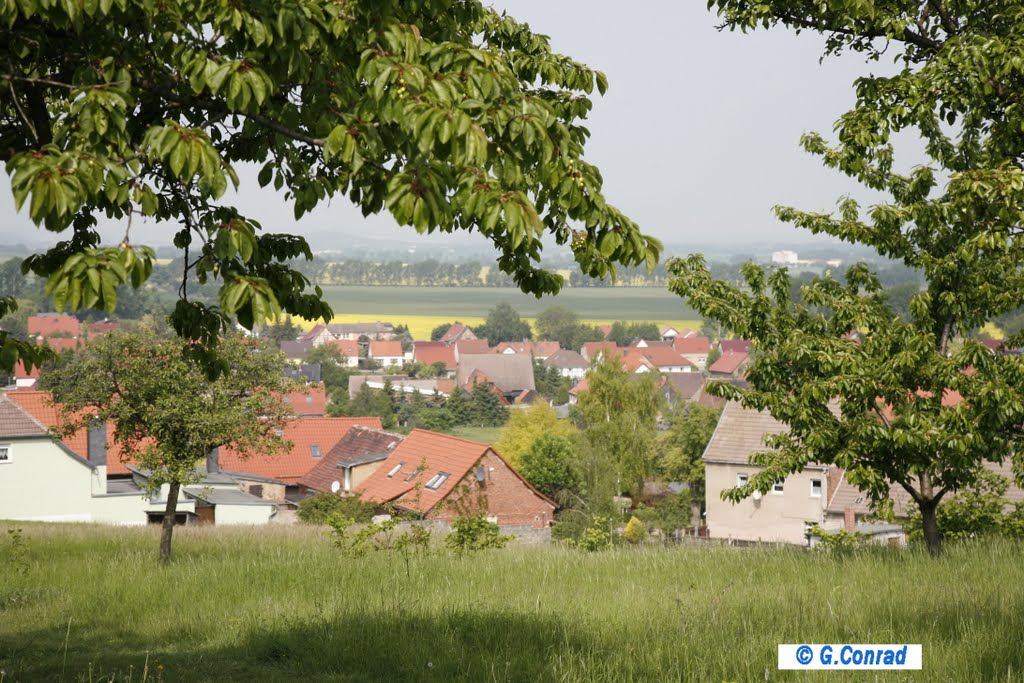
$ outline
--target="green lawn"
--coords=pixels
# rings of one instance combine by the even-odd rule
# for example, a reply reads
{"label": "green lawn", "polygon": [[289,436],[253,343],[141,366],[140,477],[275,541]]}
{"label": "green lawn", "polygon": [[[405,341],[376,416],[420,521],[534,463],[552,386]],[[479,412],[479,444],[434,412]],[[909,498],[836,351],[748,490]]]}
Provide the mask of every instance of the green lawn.
{"label": "green lawn", "polygon": [[[151,680],[182,681],[776,681],[1020,681],[1024,675],[1024,566],[1021,545],[1002,544],[952,548],[938,561],[915,552],[882,550],[839,560],[799,550],[745,550],[722,548],[625,548],[592,554],[561,547],[517,547],[461,558],[440,551],[409,563],[380,554],[354,559],[341,556],[321,530],[305,528],[185,528],[176,535],[175,561],[167,569],[156,566],[157,530],[25,525],[23,542],[14,544],[0,523],[0,681],[132,681]],[[923,672],[777,672],[777,643],[923,643]]]}
{"label": "green lawn", "polygon": [[503,427],[481,427],[461,426],[450,429],[447,433],[457,437],[488,444],[493,444],[499,437]]}
{"label": "green lawn", "polygon": [[566,288],[557,296],[538,299],[513,288],[461,287],[323,286],[324,296],[338,314],[365,314],[375,320],[397,315],[435,315],[454,320],[461,317],[483,317],[498,302],[507,301],[524,317],[532,318],[550,306],[561,305],[572,309],[584,319],[609,320],[676,320],[701,318],[682,299],[663,288]]}

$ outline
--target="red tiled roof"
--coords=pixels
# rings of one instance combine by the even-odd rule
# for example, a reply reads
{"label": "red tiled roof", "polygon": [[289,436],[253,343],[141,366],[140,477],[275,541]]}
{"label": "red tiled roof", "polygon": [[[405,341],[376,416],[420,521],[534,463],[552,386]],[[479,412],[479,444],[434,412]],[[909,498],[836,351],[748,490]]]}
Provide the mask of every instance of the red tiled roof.
{"label": "red tiled roof", "polygon": [[0,395],[0,439],[18,437],[46,436],[49,432],[45,426],[17,403],[11,400],[4,395]]}
{"label": "red tiled roof", "polygon": [[475,336],[469,328],[460,323],[452,324],[439,341],[446,344],[450,344],[459,339],[464,337],[468,339],[475,339]]}
{"label": "red tiled roof", "polygon": [[317,324],[307,332],[299,337],[297,341],[308,341],[312,340],[316,337],[322,332],[326,329],[326,325],[322,324]]}
{"label": "red tiled roof", "polygon": [[325,492],[331,491],[331,487],[334,481],[343,480],[342,467],[373,462],[386,459],[390,452],[405,438],[400,435],[359,426],[351,428],[321,460],[316,466],[300,479],[299,483],[313,490]]}
{"label": "red tiled roof", "polygon": [[750,354],[737,352],[726,352],[707,369],[713,373],[732,375],[747,359]]}
{"label": "red tiled roof", "polygon": [[[328,454],[353,425],[382,429],[379,417],[311,417],[307,416],[290,419],[283,430],[283,437],[294,444],[289,451],[271,456],[254,456],[244,459],[231,448],[221,448],[219,452],[219,464],[222,469],[250,473],[294,483],[313,469],[320,461],[323,455]],[[313,446],[318,446],[320,457],[314,457]]]}
{"label": "red tiled roof", "polygon": [[360,352],[358,341],[354,340],[329,340],[323,343],[336,347],[346,358],[359,358]]}
{"label": "red tiled roof", "polygon": [[571,395],[575,395],[576,396],[589,390],[589,383],[588,378],[584,377],[571,389],[567,392]]}
{"label": "red tiled roof", "polygon": [[502,342],[491,350],[495,353],[504,353],[508,352],[517,353],[529,353],[538,358],[547,358],[561,349],[560,344],[556,341],[522,341],[520,342]]}
{"label": "red tiled roof", "polygon": [[729,340],[721,340],[720,347],[723,354],[730,353],[749,353],[751,349],[751,342],[747,340],[737,339],[733,339]]}
{"label": "red tiled roof", "polygon": [[26,379],[31,378],[38,379],[40,375],[40,370],[38,365],[33,365],[31,372],[26,371],[23,361],[19,359],[16,363],[14,373],[16,379]]}
{"label": "red tiled roof", "polygon": [[[450,494],[488,451],[503,462],[531,492],[555,508],[556,504],[531,486],[498,454],[485,444],[415,428],[366,481],[359,488],[365,501],[383,503],[391,501],[402,508],[425,514]],[[425,486],[433,477],[442,472],[449,475],[435,491]]]}
{"label": "red tiled roof", "polygon": [[81,323],[72,316],[57,314],[46,314],[27,317],[27,331],[29,335],[48,337],[55,334],[66,334],[76,338],[81,332]]}
{"label": "red tiled roof", "polygon": [[613,352],[621,354],[622,350],[615,342],[607,341],[601,342],[587,342],[582,345],[581,354],[587,361],[592,361],[599,352]]}
{"label": "red tiled roof", "polygon": [[611,332],[612,328],[612,324],[605,324],[596,326],[598,330],[602,335],[606,339]]}
{"label": "red tiled roof", "polygon": [[283,401],[292,408],[293,412],[297,415],[323,416],[326,412],[327,398],[324,384],[308,385],[309,386],[289,392],[283,396]]}
{"label": "red tiled roof", "polygon": [[414,346],[413,355],[414,361],[430,365],[436,362],[440,362],[444,363],[446,370],[453,370],[456,366],[455,352],[453,348],[437,342],[414,342]]}
{"label": "red tiled roof", "polygon": [[653,365],[658,368],[676,366],[692,366],[693,364],[670,347],[659,346],[638,347],[634,350],[641,354]]}
{"label": "red tiled roof", "polygon": [[491,352],[487,339],[460,339],[453,344],[458,356],[465,355],[486,354]]}
{"label": "red tiled roof", "polygon": [[687,337],[677,336],[674,341],[673,347],[677,353],[684,354],[706,354],[710,352],[711,345],[710,340],[706,337],[699,336]]}
{"label": "red tiled roof", "polygon": [[77,349],[79,345],[79,338],[73,338],[51,337],[42,341],[42,344],[47,346],[56,352],[60,352]]}
{"label": "red tiled roof", "polygon": [[[51,429],[58,427],[62,423],[58,406],[53,404],[51,395],[48,391],[32,390],[19,390],[6,393],[6,396],[15,402],[42,424]],[[133,462],[131,458],[123,460],[124,453],[119,445],[113,441],[113,424],[107,423],[107,475],[130,473],[125,464]],[[83,429],[61,440],[65,446],[83,458],[88,458],[88,449],[87,430]]]}
{"label": "red tiled roof", "polygon": [[88,326],[88,332],[90,337],[101,334],[109,333],[115,331],[119,328],[119,323],[114,321],[106,320],[92,323]]}
{"label": "red tiled roof", "polygon": [[369,357],[373,358],[394,357],[402,357],[404,354],[402,350],[402,346],[400,341],[371,341],[369,344]]}

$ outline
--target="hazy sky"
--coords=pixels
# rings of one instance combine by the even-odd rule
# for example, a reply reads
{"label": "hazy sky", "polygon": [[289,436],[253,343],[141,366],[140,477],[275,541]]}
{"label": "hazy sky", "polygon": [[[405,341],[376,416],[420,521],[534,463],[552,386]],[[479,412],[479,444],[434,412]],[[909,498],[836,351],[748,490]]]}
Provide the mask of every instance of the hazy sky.
{"label": "hazy sky", "polygon": [[[781,29],[745,35],[715,30],[717,18],[706,10],[704,0],[647,0],[630,4],[614,0],[500,0],[494,5],[551,37],[554,48],[607,73],[611,85],[607,95],[597,98],[589,125],[592,135],[586,157],[603,169],[606,196],[651,234],[673,243],[735,244],[739,251],[746,242],[769,240],[807,241],[807,235],[773,219],[770,207],[781,202],[812,210],[828,210],[842,193],[860,194],[851,180],[822,168],[817,160],[799,149],[798,140],[803,131],[816,130],[828,135],[836,118],[854,103],[852,84],[855,77],[892,66],[864,63],[855,57],[819,62],[822,40],[811,33],[797,37]],[[253,169],[243,169],[238,205],[268,229],[309,234],[331,231],[391,240],[417,238],[412,228],[401,228],[388,216],[365,218],[341,198],[296,223],[284,197],[258,187]],[[0,173],[0,241],[34,241],[32,231],[45,240],[51,240],[14,209],[6,176]],[[135,226],[132,240],[169,244],[172,225]],[[124,225],[106,225],[103,238],[115,241],[124,232]],[[464,235],[456,239],[472,244],[480,236]]]}

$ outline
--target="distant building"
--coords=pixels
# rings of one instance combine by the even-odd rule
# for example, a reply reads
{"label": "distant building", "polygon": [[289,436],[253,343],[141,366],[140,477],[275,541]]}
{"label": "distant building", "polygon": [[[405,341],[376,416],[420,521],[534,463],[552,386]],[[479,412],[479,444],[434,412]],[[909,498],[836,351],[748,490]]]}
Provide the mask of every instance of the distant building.
{"label": "distant building", "polygon": [[798,252],[786,250],[778,251],[772,252],[771,257],[771,262],[776,265],[785,266],[793,266],[799,263]]}

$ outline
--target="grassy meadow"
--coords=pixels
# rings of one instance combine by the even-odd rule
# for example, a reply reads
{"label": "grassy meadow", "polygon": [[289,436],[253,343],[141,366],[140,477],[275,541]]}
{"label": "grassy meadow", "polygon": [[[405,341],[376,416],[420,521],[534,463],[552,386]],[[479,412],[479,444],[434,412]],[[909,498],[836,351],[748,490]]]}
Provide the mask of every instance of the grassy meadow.
{"label": "grassy meadow", "polygon": [[[840,559],[796,549],[769,549],[628,547],[590,554],[569,548],[516,546],[459,558],[440,550],[408,561],[382,554],[351,558],[340,555],[322,530],[311,528],[187,528],[176,533],[175,560],[166,569],[156,565],[157,530],[23,524],[20,540],[5,531],[15,525],[0,522],[0,681],[17,681],[703,681],[1018,681],[1024,679],[1024,568],[1021,544],[999,544],[952,548],[938,560],[913,551],[881,549]],[[777,644],[802,642],[923,643],[923,672],[777,672]]]}

